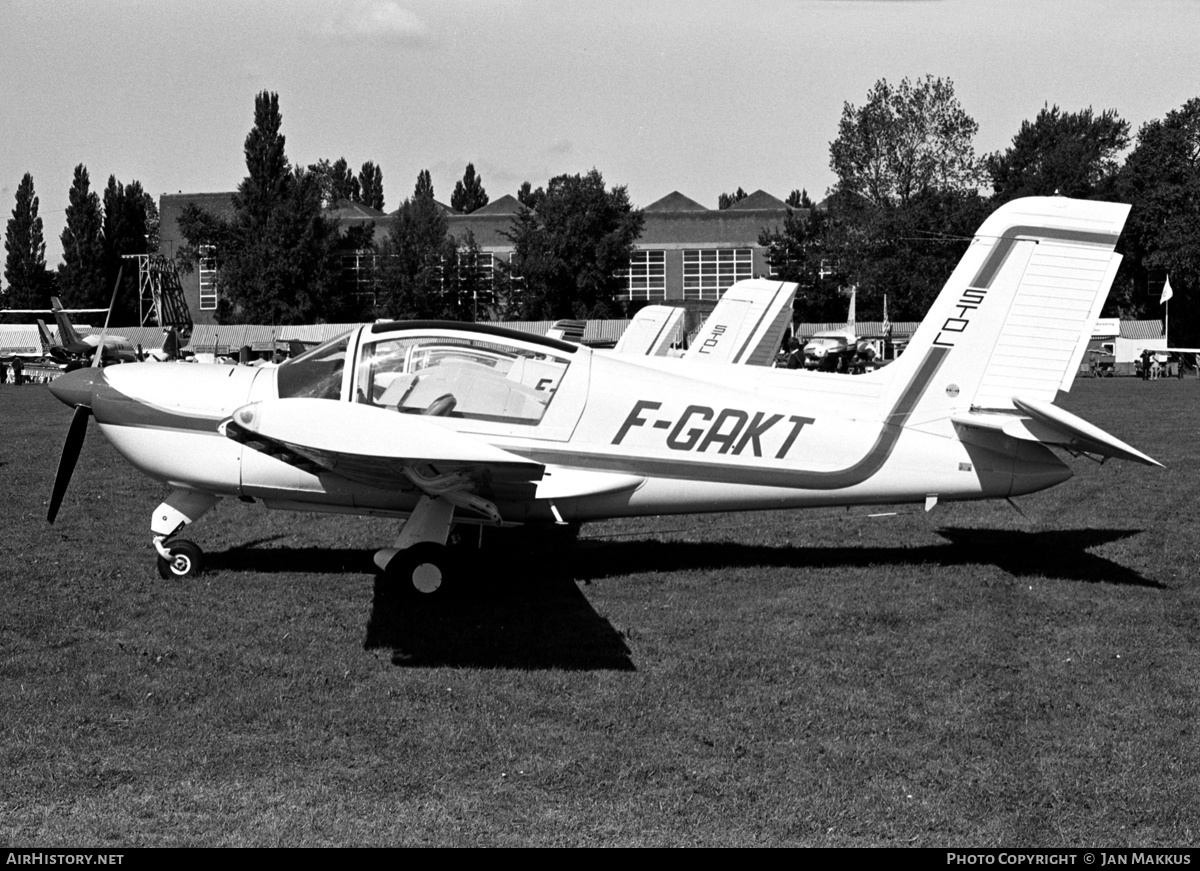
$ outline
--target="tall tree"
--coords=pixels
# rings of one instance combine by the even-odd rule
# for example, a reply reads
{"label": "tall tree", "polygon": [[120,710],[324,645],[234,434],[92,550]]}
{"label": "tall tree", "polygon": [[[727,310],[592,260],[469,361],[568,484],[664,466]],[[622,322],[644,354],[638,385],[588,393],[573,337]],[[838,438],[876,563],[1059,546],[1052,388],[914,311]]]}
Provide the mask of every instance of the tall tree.
{"label": "tall tree", "polygon": [[26,172],[17,188],[12,214],[7,223],[5,236],[6,254],[4,276],[7,284],[3,308],[43,308],[49,306],[50,276],[46,268],[43,223],[39,215],[39,200],[35,193],[32,175]]}
{"label": "tall tree", "polygon": [[545,195],[545,189],[539,186],[535,191],[530,181],[524,181],[518,190],[517,194],[517,198],[520,203],[527,208],[536,211],[541,201]]}
{"label": "tall tree", "polygon": [[220,299],[219,317],[222,322],[245,323],[300,323],[323,319],[338,304],[332,293],[335,285],[334,252],[336,232],[322,216],[322,188],[319,174],[301,169],[292,170],[285,153],[285,140],[277,94],[263,91],[256,96],[254,125],[244,143],[248,173],[233,198],[233,216],[228,219],[208,214],[193,206],[183,209],[179,226],[189,244],[183,255],[195,263],[202,252],[217,261],[217,288]]}
{"label": "tall tree", "polygon": [[339,157],[333,167],[333,201],[338,204],[343,200],[349,200],[357,203],[361,193],[358,184],[358,180],[354,176],[354,172],[344,157]]}
{"label": "tall tree", "polygon": [[477,176],[473,164],[467,163],[463,179],[457,182],[451,200],[451,207],[460,213],[468,214],[488,204],[489,198],[482,184],[481,178]]}
{"label": "tall tree", "polygon": [[117,294],[112,319],[114,325],[137,324],[139,314],[137,265],[123,259],[125,255],[147,254],[151,230],[146,195],[138,181],[123,184],[111,175],[104,194],[103,210],[104,279],[106,287],[112,289],[119,275],[123,283]]}
{"label": "tall tree", "polygon": [[456,243],[448,234],[448,221],[442,209],[429,194],[407,199],[397,211],[389,233],[379,247],[379,284],[382,296],[380,306],[389,317],[397,319],[422,318],[441,318],[462,319],[462,312],[455,293],[453,277],[446,281],[446,265],[455,263]]}
{"label": "tall tree", "polygon": [[880,78],[868,93],[866,103],[859,108],[845,102],[836,140],[830,144],[831,167],[838,177],[837,191],[861,195],[876,206],[903,205],[919,193],[951,191],[962,193],[976,190],[985,180],[982,162],[976,158],[972,141],[978,129],[977,123],[963,110],[954,93],[952,80],[928,76],[914,83],[905,77],[897,87]]}
{"label": "tall tree", "polygon": [[1034,121],[1023,121],[1008,150],[987,155],[986,164],[993,183],[995,205],[1022,196],[1059,194],[1079,198],[1109,194],[1119,168],[1118,156],[1129,144],[1129,125],[1112,109],[1095,114],[1091,107],[1074,113],[1061,111],[1056,105],[1043,107]]}
{"label": "tall tree", "polygon": [[749,195],[739,186],[734,193],[720,193],[718,200],[718,210],[724,210],[746,198]]}
{"label": "tall tree", "polygon": [[793,189],[785,200],[786,205],[794,209],[810,209],[815,208],[815,205],[807,193],[806,189]]}
{"label": "tall tree", "polygon": [[829,214],[824,211],[811,210],[801,211],[789,208],[783,227],[765,228],[759,234],[759,244],[768,249],[768,257],[775,275],[781,280],[798,283],[798,289],[793,305],[795,313],[801,320],[817,322],[834,321],[841,319],[845,311],[836,312],[837,288],[843,277],[831,273],[829,266],[836,253],[831,250],[831,235],[828,231]]}
{"label": "tall tree", "polygon": [[413,199],[421,199],[426,198],[430,200],[434,200],[434,190],[430,173],[426,168],[419,172],[417,180],[414,188]]}
{"label": "tall tree", "polygon": [[360,197],[360,202],[379,211],[384,211],[383,178],[381,168],[370,161],[366,161],[362,166],[358,178]]}
{"label": "tall tree", "polygon": [[626,269],[645,220],[642,211],[633,209],[623,185],[607,190],[600,172],[595,169],[585,175],[562,175],[551,179],[536,212],[526,207],[519,212],[507,237],[514,242],[513,267],[525,282],[519,301],[522,318],[610,317],[622,308],[616,297],[623,286],[621,272]]}
{"label": "tall tree", "polygon": [[1126,255],[1105,311],[1125,317],[1136,316],[1162,317],[1163,311],[1158,302],[1163,280],[1168,276],[1175,294],[1170,303],[1170,339],[1172,344],[1195,344],[1200,339],[1200,154],[1200,96],[1166,115],[1143,125],[1137,134],[1137,144],[1127,158],[1117,180],[1117,198],[1133,205],[1123,235]]}
{"label": "tall tree", "polygon": [[108,307],[109,299],[105,284],[101,205],[98,195],[90,189],[90,181],[86,167],[80,163],[75,169],[66,215],[66,225],[60,237],[63,251],[63,262],[59,269],[58,283],[60,292],[70,305],[77,307]]}

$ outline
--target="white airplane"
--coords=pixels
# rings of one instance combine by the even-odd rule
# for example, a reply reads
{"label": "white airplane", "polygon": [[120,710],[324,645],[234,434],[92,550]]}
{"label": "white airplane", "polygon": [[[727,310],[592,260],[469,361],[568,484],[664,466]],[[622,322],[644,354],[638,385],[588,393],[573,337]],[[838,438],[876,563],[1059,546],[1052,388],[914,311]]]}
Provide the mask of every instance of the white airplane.
{"label": "white airplane", "polygon": [[51,391],[75,410],[49,504],[48,520],[57,514],[92,414],[121,455],[171,491],[151,515],[150,529],[162,576],[189,577],[202,569],[202,550],[178,534],[226,496],[261,502],[268,508],[381,515],[404,519],[395,539],[375,554],[376,565],[406,589],[441,594],[457,576],[447,541],[454,525],[570,524],[620,516],[899,503],[1014,497],[1060,484],[1073,474],[1053,450],[1160,465],[1146,454],[1053,404],[1059,391],[1069,389],[1120,259],[1114,252],[1129,206],[1052,197],[1010,201],[986,220],[902,356],[888,367],[858,377],[615,354],[480,324],[405,322],[364,325],[275,368],[128,365],[75,370],[52,382]]}
{"label": "white airplane", "polygon": [[830,371],[839,367],[839,361],[845,358],[851,358],[870,347],[858,339],[856,324],[856,288],[852,287],[850,291],[850,299],[847,320],[844,326],[830,330],[818,331],[803,347],[805,368],[814,368]]}

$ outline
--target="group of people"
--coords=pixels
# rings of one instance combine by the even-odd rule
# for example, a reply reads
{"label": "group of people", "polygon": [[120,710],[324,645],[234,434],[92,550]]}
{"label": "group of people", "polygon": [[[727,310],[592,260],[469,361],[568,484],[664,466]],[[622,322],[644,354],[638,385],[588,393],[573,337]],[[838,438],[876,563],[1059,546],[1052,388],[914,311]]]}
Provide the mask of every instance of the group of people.
{"label": "group of people", "polygon": [[1156,353],[1145,349],[1137,361],[1138,373],[1142,380],[1155,380],[1173,376],[1181,380],[1183,376],[1183,363],[1181,359],[1174,363],[1174,367],[1169,363],[1160,362]]}

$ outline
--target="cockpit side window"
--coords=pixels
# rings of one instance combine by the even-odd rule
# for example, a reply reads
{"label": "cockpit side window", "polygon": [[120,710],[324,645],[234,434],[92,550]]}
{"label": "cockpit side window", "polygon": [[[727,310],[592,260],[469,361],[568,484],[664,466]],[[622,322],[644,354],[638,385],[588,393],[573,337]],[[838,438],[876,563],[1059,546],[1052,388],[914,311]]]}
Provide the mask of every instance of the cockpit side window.
{"label": "cockpit side window", "polygon": [[364,345],[359,362],[355,389],[356,401],[404,412],[530,425],[540,423],[569,365],[569,359],[546,351],[472,337],[408,336],[382,337]]}
{"label": "cockpit side window", "polygon": [[278,395],[282,398],[305,397],[313,398],[340,399],[341,387],[350,335],[347,334],[310,350],[280,365],[277,374]]}

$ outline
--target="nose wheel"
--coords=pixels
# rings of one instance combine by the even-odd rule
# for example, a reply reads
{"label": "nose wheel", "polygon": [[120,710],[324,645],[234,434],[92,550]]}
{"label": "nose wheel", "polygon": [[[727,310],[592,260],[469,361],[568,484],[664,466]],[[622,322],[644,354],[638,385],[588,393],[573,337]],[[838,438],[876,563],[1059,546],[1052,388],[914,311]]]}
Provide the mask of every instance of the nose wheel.
{"label": "nose wheel", "polygon": [[157,566],[160,576],[165,580],[191,578],[202,573],[204,565],[203,552],[200,547],[193,542],[181,539],[169,542],[165,547],[169,556],[159,556],[157,560]]}

